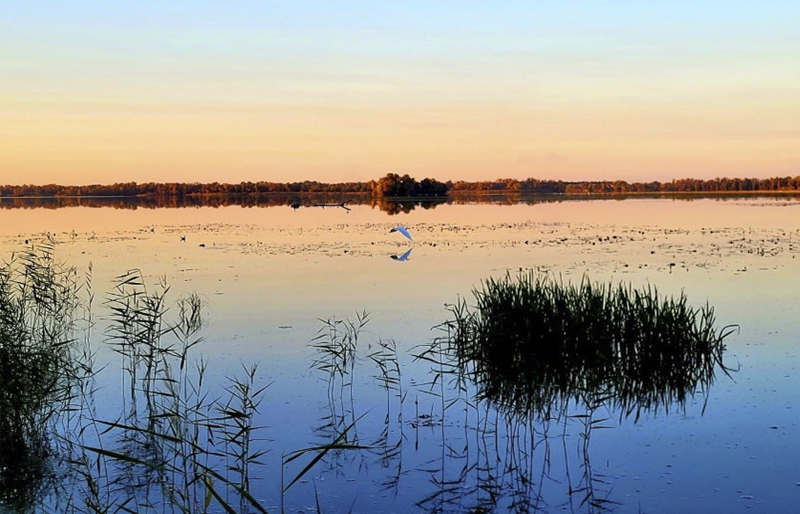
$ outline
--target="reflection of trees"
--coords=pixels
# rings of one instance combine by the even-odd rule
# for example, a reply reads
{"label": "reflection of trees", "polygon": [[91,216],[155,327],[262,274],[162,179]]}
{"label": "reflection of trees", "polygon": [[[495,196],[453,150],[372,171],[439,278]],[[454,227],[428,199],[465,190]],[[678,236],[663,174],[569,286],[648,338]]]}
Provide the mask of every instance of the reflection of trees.
{"label": "reflection of trees", "polygon": [[121,197],[52,197],[30,198],[8,198],[0,199],[0,208],[11,209],[54,209],[70,207],[106,208],[125,209],[146,209],[208,207],[214,208],[236,206],[249,208],[260,207],[290,207],[295,208],[352,205],[369,205],[391,215],[410,212],[416,208],[431,209],[450,200],[446,199],[423,199],[407,200],[375,199],[365,195],[317,194],[278,194],[228,195],[173,196]]}
{"label": "reflection of trees", "polygon": [[0,201],[0,208],[17,208],[28,209],[45,208],[56,209],[66,207],[80,207],[130,209],[184,208],[189,207],[227,207],[231,206],[248,207],[278,207],[282,206],[303,207],[348,203],[363,204],[368,203],[369,197],[364,195],[314,194],[222,194],[179,196],[100,197],[5,198]]}
{"label": "reflection of trees", "polygon": [[[649,194],[617,194],[613,195],[597,194],[566,195],[562,194],[532,194],[524,192],[499,192],[481,193],[458,191],[447,197],[437,197],[406,199],[375,197],[362,193],[278,193],[171,195],[154,196],[38,197],[0,197],[0,209],[54,209],[70,207],[133,209],[181,208],[192,207],[294,207],[292,208],[349,205],[369,205],[391,215],[410,212],[416,208],[431,209],[445,203],[449,205],[487,204],[500,205],[534,204],[573,201],[619,200],[642,198],[668,198],[674,200],[690,201],[698,199],[713,199],[717,201],[726,201],[738,198],[762,198],[766,195],[754,193],[733,195],[694,194],[690,195],[669,193]],[[798,199],[798,193],[785,192],[784,197]],[[769,197],[774,198],[777,193],[772,193]]]}
{"label": "reflection of trees", "polygon": [[394,215],[402,213],[406,214],[418,207],[428,210],[445,203],[451,203],[451,200],[447,199],[404,200],[380,198],[370,200],[369,205],[373,208],[378,207],[381,211],[390,215]]}

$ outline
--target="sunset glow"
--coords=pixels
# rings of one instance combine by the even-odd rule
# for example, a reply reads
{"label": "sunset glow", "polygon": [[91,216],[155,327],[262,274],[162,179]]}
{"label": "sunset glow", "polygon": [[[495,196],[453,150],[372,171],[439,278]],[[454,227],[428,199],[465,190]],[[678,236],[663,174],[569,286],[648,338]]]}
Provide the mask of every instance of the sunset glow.
{"label": "sunset glow", "polygon": [[473,2],[210,2],[20,3],[2,8],[0,32],[0,183],[81,184],[126,181],[365,181],[393,172],[451,180],[490,180],[501,177],[576,180],[666,180],[683,177],[800,175],[800,3],[788,2],[660,2]]}

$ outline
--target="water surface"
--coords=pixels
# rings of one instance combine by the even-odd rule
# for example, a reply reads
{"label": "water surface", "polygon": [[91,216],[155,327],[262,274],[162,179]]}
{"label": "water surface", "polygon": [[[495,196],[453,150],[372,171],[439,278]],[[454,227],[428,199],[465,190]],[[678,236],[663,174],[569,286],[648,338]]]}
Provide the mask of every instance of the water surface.
{"label": "water surface", "polygon": [[[619,512],[792,512],[800,500],[800,430],[795,399],[800,352],[798,347],[800,204],[792,198],[648,199],[570,201],[527,204],[446,204],[389,216],[375,206],[327,207],[200,207],[169,209],[127,209],[75,207],[0,210],[0,249],[7,260],[13,252],[54,238],[59,258],[83,270],[92,267],[94,292],[101,298],[110,290],[114,276],[137,267],[153,285],[163,276],[171,286],[170,297],[197,291],[207,302],[208,326],[201,353],[208,361],[211,386],[240,371],[241,363],[259,362],[259,380],[271,384],[261,408],[263,431],[269,450],[254,489],[270,511],[279,509],[281,455],[321,441],[320,423],[328,410],[324,377],[310,366],[315,356],[309,344],[321,327],[320,319],[346,318],[366,309],[371,318],[360,339],[365,346],[392,339],[398,345],[405,389],[404,422],[390,425],[390,439],[399,443],[400,453],[352,452],[327,458],[285,496],[287,511],[313,508],[314,487],[326,512],[466,511],[485,500],[486,490],[466,487],[486,480],[486,462],[508,452],[466,443],[479,437],[460,416],[420,424],[419,411],[437,413],[438,399],[426,393],[429,366],[413,360],[414,349],[440,335],[433,328],[449,317],[445,305],[465,297],[487,277],[530,269],[578,282],[585,276],[597,281],[655,286],[662,294],[686,294],[693,305],[714,305],[719,326],[735,324],[741,328],[727,340],[726,364],[738,370],[731,377],[719,376],[707,399],[700,397],[685,410],[647,414],[636,422],[610,414],[606,429],[593,431],[587,457],[580,449],[580,422],[557,427],[567,435],[540,446],[541,427],[526,425],[529,461],[521,467],[536,508],[549,512],[594,510],[573,492],[588,466],[596,480],[596,496],[616,502],[606,505]],[[362,440],[376,439],[384,426],[386,396],[373,380],[369,362],[361,362],[355,403]],[[99,411],[117,416],[118,356],[102,346],[102,331],[97,330],[98,363],[110,365],[100,374]],[[445,502],[445,486],[459,477],[460,503]],[[400,222],[409,228],[413,242],[389,230]],[[406,260],[392,259],[412,250]],[[454,448],[470,448],[465,456]]]}

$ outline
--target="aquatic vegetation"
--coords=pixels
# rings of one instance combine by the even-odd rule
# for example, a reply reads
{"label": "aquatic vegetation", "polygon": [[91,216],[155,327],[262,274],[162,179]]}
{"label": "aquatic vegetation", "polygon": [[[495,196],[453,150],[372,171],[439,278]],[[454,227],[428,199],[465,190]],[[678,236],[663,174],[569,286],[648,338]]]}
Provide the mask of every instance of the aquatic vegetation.
{"label": "aquatic vegetation", "polygon": [[[473,510],[528,512],[549,504],[545,490],[552,488],[553,448],[558,440],[563,447],[564,507],[589,512],[607,511],[615,505],[607,478],[591,466],[590,445],[593,432],[609,426],[609,419],[598,415],[601,409],[622,419],[684,407],[698,394],[705,398],[718,370],[726,374],[730,371],[723,363],[724,341],[736,328],[716,328],[713,307],[691,308],[685,295],[675,298],[662,298],[653,286],[637,290],[628,285],[598,285],[585,278],[576,286],[547,276],[530,273],[485,280],[474,292],[474,307],[462,299],[449,306],[450,319],[438,327],[444,335],[419,347],[414,359],[429,363],[432,379],[425,384],[440,403],[437,426],[441,432],[442,460],[431,474],[431,493],[417,504],[428,510],[462,512],[465,500],[476,502]],[[569,462],[578,455],[580,472],[576,475]],[[461,438],[449,427],[459,424],[465,428]],[[567,450],[568,439],[576,445],[575,451]],[[454,439],[464,441],[463,447],[456,447]],[[568,437],[568,427],[579,429]]]}
{"label": "aquatic vegetation", "polygon": [[316,355],[311,367],[326,373],[328,400],[330,411],[330,422],[332,426],[340,428],[354,421],[355,417],[353,405],[353,391],[355,376],[355,367],[358,351],[359,335],[369,321],[369,315],[366,310],[356,314],[355,320],[330,318],[326,320],[319,320],[323,325],[312,342]]}
{"label": "aquatic vegetation", "polygon": [[22,512],[35,505],[41,488],[59,472],[51,457],[65,453],[55,436],[59,429],[69,428],[69,415],[79,408],[81,385],[91,377],[91,369],[85,365],[89,358],[81,341],[75,338],[80,287],[76,270],[55,260],[52,243],[44,243],[36,250],[30,249],[12,256],[11,260],[0,268],[0,448],[0,504]]}
{"label": "aquatic vegetation", "polygon": [[602,403],[619,412],[620,417],[639,416],[646,411],[669,410],[673,405],[682,406],[697,393],[704,393],[713,380],[717,369],[728,372],[722,360],[725,339],[735,327],[716,328],[713,308],[707,305],[699,308],[690,306],[685,295],[675,298],[662,298],[652,285],[638,291],[625,283],[616,286],[593,283],[585,277],[577,286],[532,271],[514,278],[488,279],[474,293],[476,304],[471,310],[463,299],[450,308],[453,319],[446,324],[450,337],[448,341],[456,357],[458,369],[479,386],[478,398],[488,401],[502,409],[524,415],[532,413],[544,419],[559,415],[574,401],[590,409]]}
{"label": "aquatic vegetation", "polygon": [[192,350],[203,341],[203,301],[195,294],[177,301],[177,320],[168,319],[167,285],[163,281],[151,292],[137,269],[117,277],[116,286],[106,303],[110,311],[107,341],[122,356],[124,413],[116,421],[96,420],[101,429],[93,442],[84,441],[82,458],[76,461],[86,484],[83,497],[87,512],[123,509],[206,512],[213,501],[228,512],[252,510],[266,512],[249,492],[251,471],[265,451],[253,447],[254,418],[267,387],[256,385],[257,365],[244,368],[244,378],[229,377],[225,396],[215,397],[204,389],[206,362],[192,358]]}
{"label": "aquatic vegetation", "polygon": [[[101,513],[110,512],[268,512],[250,492],[252,476],[268,449],[256,436],[256,419],[268,385],[259,385],[257,365],[245,366],[241,376],[228,377],[223,392],[207,391],[205,385],[207,362],[194,357],[194,349],[203,342],[204,304],[197,294],[168,302],[169,287],[163,279],[151,290],[137,269],[121,275],[104,303],[109,313],[103,318],[106,343],[121,356],[121,411],[117,417],[96,413],[90,381],[94,374],[90,340],[95,321],[90,273],[86,278],[86,299],[82,299],[77,272],[55,261],[52,243],[16,255],[0,269],[0,494],[0,507],[24,513],[45,508],[56,511]],[[283,466],[310,455],[310,462],[281,489],[281,496],[330,451],[367,448],[348,441],[358,419],[353,419],[328,443],[291,452],[283,459]],[[345,330],[343,353],[331,354],[336,386],[351,393],[358,333],[368,320],[365,313]],[[391,367],[388,343],[375,360]],[[392,371],[386,371],[385,388],[393,387]],[[340,341],[332,321],[333,343]],[[399,367],[394,363],[395,375],[399,381]]]}
{"label": "aquatic vegetation", "polygon": [[[19,254],[0,273],[0,396],[2,504],[20,512],[36,510],[41,491],[54,485],[57,468],[68,468],[70,476],[59,483],[65,493],[46,505],[50,510],[76,512],[266,512],[264,493],[272,487],[274,505],[297,501],[324,511],[329,490],[317,491],[317,472],[332,470],[345,476],[368,472],[368,480],[388,496],[412,485],[420,510],[443,512],[531,511],[560,504],[578,511],[597,512],[613,505],[606,477],[592,469],[589,450],[592,432],[607,422],[596,414],[604,407],[624,418],[686,406],[695,395],[707,393],[717,371],[728,372],[722,361],[725,340],[733,328],[715,329],[713,308],[692,308],[685,297],[663,299],[653,287],[636,290],[627,285],[565,284],[548,276],[530,274],[485,281],[475,292],[474,308],[462,299],[449,307],[449,317],[435,338],[416,347],[411,356],[418,366],[431,365],[426,374],[415,368],[407,379],[400,343],[392,339],[364,340],[370,315],[364,310],[351,319],[327,318],[310,344],[315,353],[311,366],[322,373],[329,410],[316,434],[323,439],[291,452],[284,445],[271,473],[275,483],[253,491],[254,479],[267,475],[265,457],[274,448],[258,436],[268,384],[261,383],[257,365],[248,365],[216,391],[207,387],[208,365],[195,354],[204,341],[205,305],[197,294],[170,301],[170,288],[163,279],[151,287],[137,269],[121,274],[102,305],[105,342],[119,355],[120,413],[96,413],[92,400],[93,361],[88,342],[94,322],[91,292],[84,304],[75,271],[56,264],[49,245],[37,251]],[[554,450],[559,441],[564,449],[562,462]],[[577,452],[567,449],[567,441],[577,443]]]}

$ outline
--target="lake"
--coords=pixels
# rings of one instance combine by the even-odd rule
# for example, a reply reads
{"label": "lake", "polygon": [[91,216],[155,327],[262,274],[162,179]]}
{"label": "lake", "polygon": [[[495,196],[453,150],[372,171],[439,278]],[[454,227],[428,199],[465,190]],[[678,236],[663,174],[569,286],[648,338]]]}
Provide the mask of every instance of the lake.
{"label": "lake", "polygon": [[[94,329],[96,416],[110,422],[123,415],[123,357],[109,345],[109,299],[117,276],[138,268],[150,293],[167,282],[168,317],[176,315],[178,298],[195,292],[204,301],[203,341],[193,348],[191,359],[205,359],[204,389],[218,397],[255,362],[254,384],[266,387],[252,425],[257,426],[249,451],[266,451],[249,470],[249,491],[268,512],[557,512],[793,512],[800,503],[800,426],[796,403],[800,342],[800,196],[703,198],[606,198],[496,203],[468,202],[389,210],[366,204],[328,205],[218,206],[123,208],[88,206],[31,207],[5,205],[0,211],[0,251],[7,262],[14,253],[54,241],[56,258],[92,277]],[[473,290],[489,279],[522,273],[544,274],[567,283],[594,282],[656,288],[660,296],[685,296],[693,307],[713,306],[717,327],[736,326],[725,342],[724,364],[729,368],[683,406],[645,410],[638,419],[601,406],[589,421],[578,410],[547,422],[531,417],[515,419],[461,395],[432,362],[418,357],[443,336],[442,324],[451,318],[450,306],[462,299],[474,305]],[[346,336],[347,322],[357,323],[365,315],[349,376],[334,377],[326,370],[318,343]],[[397,367],[382,371],[375,353],[388,348]],[[115,494],[131,494],[141,507],[153,493],[118,489]],[[350,447],[323,450],[343,432]],[[294,483],[289,484],[318,454],[325,454]],[[413,242],[391,228],[407,226]],[[316,448],[291,461],[294,450]],[[386,383],[396,368],[398,382]],[[59,500],[43,500],[54,509]]]}

